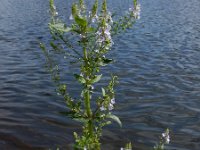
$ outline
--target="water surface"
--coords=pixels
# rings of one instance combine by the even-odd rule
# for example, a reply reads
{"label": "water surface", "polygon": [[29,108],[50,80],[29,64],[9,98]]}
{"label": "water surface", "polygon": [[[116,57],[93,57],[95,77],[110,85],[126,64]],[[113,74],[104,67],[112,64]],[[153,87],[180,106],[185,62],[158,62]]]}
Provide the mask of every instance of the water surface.
{"label": "water surface", "polygon": [[[171,144],[166,148],[180,150],[200,150],[200,144],[200,58],[200,0],[167,0],[163,1],[159,0],[140,0],[142,8],[142,13],[141,18],[136,24],[133,30],[128,31],[123,35],[116,37],[117,41],[111,55],[118,61],[109,68],[118,75],[120,79],[120,83],[117,88],[117,105],[114,113],[120,116],[124,127],[120,129],[116,124],[106,128],[102,139],[103,149],[119,149],[123,144],[129,140],[133,141],[136,150],[145,150],[153,146],[158,139],[158,137],[168,126],[171,130]],[[68,118],[60,115],[58,112],[65,109],[65,105],[60,97],[55,94],[54,85],[45,69],[44,58],[41,51],[38,46],[39,41],[47,42],[50,38],[48,31],[47,25],[49,21],[48,6],[48,1],[34,0],[1,0],[0,5],[0,149],[54,149],[58,146],[64,149],[71,149],[71,144],[73,141],[72,132],[81,130],[79,124],[72,121]],[[68,6],[71,2],[57,1],[58,6],[61,16],[64,14],[70,15]],[[119,4],[122,8],[128,3],[118,0],[108,1],[113,7]],[[71,88],[76,91],[76,86]]]}

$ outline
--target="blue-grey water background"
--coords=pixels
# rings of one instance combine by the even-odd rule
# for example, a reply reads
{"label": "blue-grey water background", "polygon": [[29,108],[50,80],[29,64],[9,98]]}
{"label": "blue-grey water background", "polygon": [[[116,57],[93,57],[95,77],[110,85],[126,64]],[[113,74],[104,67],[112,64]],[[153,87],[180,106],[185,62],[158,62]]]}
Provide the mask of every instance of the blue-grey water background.
{"label": "blue-grey water background", "polygon": [[[171,132],[171,141],[167,149],[174,150],[200,150],[200,0],[140,0],[142,11],[140,20],[135,24],[134,28],[115,38],[115,44],[111,55],[115,58],[116,62],[109,69],[119,76],[120,82],[117,88],[116,107],[114,113],[118,115],[123,123],[123,127],[119,128],[117,124],[113,124],[104,130],[102,141],[103,149],[108,150],[115,150],[120,148],[129,140],[133,142],[136,150],[147,150],[155,144],[159,136],[166,128],[170,128]],[[59,111],[66,109],[62,98],[56,95],[55,87],[48,73],[45,69],[45,59],[38,45],[40,41],[47,43],[50,39],[47,25],[49,21],[48,4],[48,0],[1,0],[0,3],[0,149],[32,149],[36,150],[43,149],[54,149],[58,146],[62,149],[70,149],[73,142],[72,131],[80,131],[80,125],[70,119],[59,114]],[[56,0],[59,13],[66,21],[69,20],[63,16],[70,16],[69,7],[71,1],[67,0]],[[129,0],[109,0],[110,7],[115,8],[121,11],[128,5]],[[72,85],[71,90],[77,91],[76,87]],[[72,72],[71,68],[66,68],[67,72]]]}

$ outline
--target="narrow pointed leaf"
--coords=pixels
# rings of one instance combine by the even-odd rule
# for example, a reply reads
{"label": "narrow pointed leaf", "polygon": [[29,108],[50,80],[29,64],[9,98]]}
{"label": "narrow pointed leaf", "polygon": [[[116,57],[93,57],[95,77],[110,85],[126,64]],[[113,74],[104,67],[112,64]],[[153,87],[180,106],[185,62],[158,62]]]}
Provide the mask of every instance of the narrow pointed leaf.
{"label": "narrow pointed leaf", "polygon": [[87,82],[86,81],[83,76],[77,75],[79,74],[74,74],[74,76],[77,80],[78,81],[83,84]]}
{"label": "narrow pointed leaf", "polygon": [[102,88],[102,94],[104,98],[106,94],[105,91],[105,90],[106,89]]}
{"label": "narrow pointed leaf", "polygon": [[112,62],[114,60],[112,59],[103,58],[103,62],[104,64],[108,64]]}
{"label": "narrow pointed leaf", "polygon": [[66,32],[64,33],[71,31],[71,28],[67,27],[65,27],[65,24],[61,23],[57,23],[55,24],[50,24],[50,28],[52,28],[61,32]]}
{"label": "narrow pointed leaf", "polygon": [[122,127],[122,124],[120,120],[117,116],[112,114],[109,114],[108,113],[107,118],[111,119],[119,124],[120,127]]}
{"label": "narrow pointed leaf", "polygon": [[87,25],[87,21],[85,19],[81,18],[78,16],[76,16],[75,19],[76,23],[80,26],[82,27],[86,27]]}
{"label": "narrow pointed leaf", "polygon": [[98,80],[99,82],[102,76],[102,74],[100,75],[96,75],[95,78],[90,81],[91,84],[94,83],[98,82]]}

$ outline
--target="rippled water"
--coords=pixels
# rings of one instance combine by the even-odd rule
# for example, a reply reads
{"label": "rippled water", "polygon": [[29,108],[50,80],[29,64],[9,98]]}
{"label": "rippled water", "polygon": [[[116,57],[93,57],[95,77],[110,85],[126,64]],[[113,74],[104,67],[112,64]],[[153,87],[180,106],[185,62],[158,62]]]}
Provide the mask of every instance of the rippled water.
{"label": "rippled water", "polygon": [[[112,54],[118,61],[110,67],[120,78],[120,83],[117,89],[117,106],[115,113],[119,115],[123,123],[123,128],[120,129],[116,124],[106,128],[102,141],[103,145],[103,149],[119,149],[125,142],[129,140],[133,141],[136,150],[145,150],[154,145],[158,138],[165,128],[169,127],[172,133],[171,143],[167,148],[172,150],[200,150],[200,58],[200,0],[147,0],[140,0],[142,7],[142,13],[141,18],[132,30],[116,38],[117,41]],[[0,149],[46,149],[50,148],[54,149],[58,146],[69,150],[73,141],[72,132],[80,130],[80,126],[76,123],[65,117],[61,116],[58,111],[64,110],[65,106],[61,98],[55,95],[54,86],[44,66],[44,58],[38,46],[39,42],[48,40],[49,36],[47,25],[49,20],[48,7],[48,0],[1,0],[0,5]],[[116,4],[125,5],[125,2],[112,0],[108,2]],[[66,6],[68,2],[58,2],[58,6]],[[64,7],[60,7],[63,14],[69,11]]]}

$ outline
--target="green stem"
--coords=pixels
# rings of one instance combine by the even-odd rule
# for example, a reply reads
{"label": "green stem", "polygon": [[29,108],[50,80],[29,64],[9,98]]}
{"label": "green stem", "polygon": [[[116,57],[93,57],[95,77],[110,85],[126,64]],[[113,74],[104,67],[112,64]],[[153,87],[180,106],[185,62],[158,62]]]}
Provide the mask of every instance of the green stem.
{"label": "green stem", "polygon": [[90,119],[92,115],[90,103],[90,94],[88,88],[87,91],[85,94],[85,107],[88,119],[89,117]]}
{"label": "green stem", "polygon": [[87,116],[89,120],[87,123],[87,125],[90,136],[93,136],[93,125],[92,114],[90,102],[90,93],[88,89],[87,92],[85,94],[85,109]]}
{"label": "green stem", "polygon": [[90,92],[88,88],[88,83],[89,73],[87,67],[88,69],[88,58],[87,54],[86,45],[83,49],[84,57],[84,61],[85,65],[84,63],[85,70],[86,82],[87,80],[85,87],[86,88],[86,92],[84,97],[85,107],[85,111],[89,120],[88,123],[88,129],[91,136],[93,135],[93,128],[92,113],[91,109],[90,96]]}

